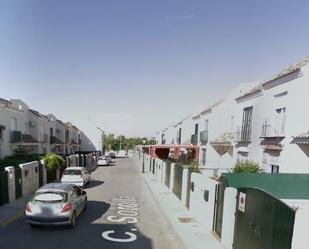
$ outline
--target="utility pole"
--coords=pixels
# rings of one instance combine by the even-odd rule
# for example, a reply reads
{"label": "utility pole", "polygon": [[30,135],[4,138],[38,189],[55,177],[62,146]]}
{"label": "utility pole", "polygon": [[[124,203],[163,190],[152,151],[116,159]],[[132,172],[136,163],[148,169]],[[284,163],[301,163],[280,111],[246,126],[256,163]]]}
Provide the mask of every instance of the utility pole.
{"label": "utility pole", "polygon": [[100,132],[101,130],[101,152],[103,156],[105,153],[105,144],[104,137],[104,133],[103,129],[99,128],[101,127],[96,127]]}

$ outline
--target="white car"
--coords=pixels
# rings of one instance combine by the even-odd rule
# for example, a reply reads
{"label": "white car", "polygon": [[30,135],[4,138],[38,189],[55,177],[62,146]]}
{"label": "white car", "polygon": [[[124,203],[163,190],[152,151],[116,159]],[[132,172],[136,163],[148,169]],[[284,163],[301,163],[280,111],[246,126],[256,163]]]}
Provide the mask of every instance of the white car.
{"label": "white car", "polygon": [[98,165],[105,166],[109,164],[109,161],[107,157],[105,156],[100,156],[97,161],[97,165],[100,166]]}
{"label": "white car", "polygon": [[83,167],[69,167],[64,170],[61,180],[62,183],[67,183],[74,184],[80,187],[85,187],[86,184],[90,182],[90,173]]}

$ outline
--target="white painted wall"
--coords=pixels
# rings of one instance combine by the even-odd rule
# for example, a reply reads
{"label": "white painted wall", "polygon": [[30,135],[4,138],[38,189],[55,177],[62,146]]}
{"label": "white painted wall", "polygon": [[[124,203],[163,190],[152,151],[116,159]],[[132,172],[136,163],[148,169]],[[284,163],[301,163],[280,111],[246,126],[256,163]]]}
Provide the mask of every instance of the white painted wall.
{"label": "white painted wall", "polygon": [[22,172],[21,171],[22,177],[22,194],[23,196],[27,196],[34,193],[39,187],[39,175],[38,162],[36,161],[34,162],[27,163],[23,164],[20,164],[19,167],[21,168]]}
{"label": "white painted wall", "polygon": [[[190,181],[194,183],[194,191],[190,191],[190,210],[195,219],[204,227],[207,232],[212,230],[214,211],[215,199],[215,189],[217,182],[203,175],[196,173],[192,173]],[[205,190],[209,191],[209,197],[208,201],[204,201],[204,192]]]}
{"label": "white painted wall", "polygon": [[15,201],[16,197],[15,184],[15,168],[12,166],[8,166],[10,167],[5,167],[5,169],[8,173],[8,188],[9,202],[11,202]]}
{"label": "white painted wall", "polygon": [[297,210],[295,215],[295,219],[293,235],[292,240],[292,245],[291,249],[300,249],[307,248],[305,247],[309,244],[308,229],[309,209],[309,200],[282,200],[285,202],[290,205],[290,206],[296,208],[297,206]]}
{"label": "white painted wall", "polygon": [[233,240],[234,236],[235,215],[236,203],[237,189],[229,187],[225,189],[224,203],[223,214],[222,231],[221,242],[224,246],[227,249],[232,249]]}

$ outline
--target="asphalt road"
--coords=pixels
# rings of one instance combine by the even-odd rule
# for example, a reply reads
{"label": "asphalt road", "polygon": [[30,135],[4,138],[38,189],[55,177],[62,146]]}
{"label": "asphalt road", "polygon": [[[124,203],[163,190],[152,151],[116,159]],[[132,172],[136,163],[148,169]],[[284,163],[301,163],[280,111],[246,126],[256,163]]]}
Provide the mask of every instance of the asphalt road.
{"label": "asphalt road", "polygon": [[28,248],[35,249],[54,249],[85,248],[94,249],[98,248],[119,249],[124,248],[131,249],[184,249],[183,245],[179,238],[161,211],[138,170],[133,160],[128,158],[116,159],[112,166],[102,167],[98,167],[91,175],[92,181],[86,188],[88,199],[88,204],[86,209],[77,220],[76,227],[72,229],[65,227],[47,227],[31,228],[25,221],[24,217],[5,227],[0,229],[0,249],[24,249]]}

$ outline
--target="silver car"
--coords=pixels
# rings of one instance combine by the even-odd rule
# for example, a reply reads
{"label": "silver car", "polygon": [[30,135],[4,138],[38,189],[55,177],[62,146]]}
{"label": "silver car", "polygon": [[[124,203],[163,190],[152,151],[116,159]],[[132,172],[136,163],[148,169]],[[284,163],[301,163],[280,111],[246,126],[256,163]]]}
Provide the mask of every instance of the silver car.
{"label": "silver car", "polygon": [[25,214],[28,222],[31,226],[42,225],[68,225],[71,227],[75,226],[76,219],[82,212],[86,208],[87,202],[87,193],[77,186],[72,184],[54,183],[49,184],[45,185],[38,190],[36,192],[29,201],[26,206],[25,210]]}

